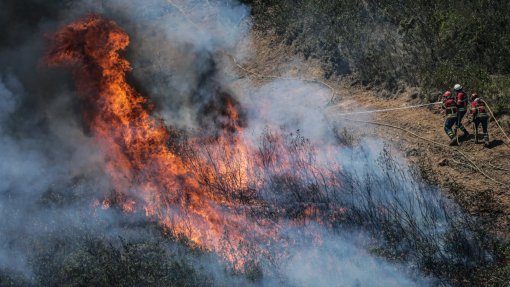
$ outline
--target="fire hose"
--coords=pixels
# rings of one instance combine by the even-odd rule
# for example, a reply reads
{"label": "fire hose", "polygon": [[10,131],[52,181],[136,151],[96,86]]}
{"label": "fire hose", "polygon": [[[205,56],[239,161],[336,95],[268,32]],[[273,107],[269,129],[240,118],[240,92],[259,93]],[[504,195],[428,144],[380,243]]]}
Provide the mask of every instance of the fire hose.
{"label": "fire hose", "polygon": [[442,103],[440,102],[435,102],[433,103],[423,104],[408,106],[394,108],[382,109],[365,111],[361,111],[344,113],[336,114],[336,116],[340,116],[340,117],[348,115],[365,114],[376,113],[383,112],[401,110],[422,107],[430,106]]}
{"label": "fire hose", "polygon": [[500,165],[497,165],[493,163],[496,159],[503,158],[505,157],[510,158],[510,154],[505,154],[507,155],[501,155],[495,156],[490,160],[489,160],[488,164],[493,168],[499,170],[510,172],[510,167],[504,167]]}
{"label": "fire hose", "polygon": [[418,138],[426,141],[438,146],[451,150],[465,158],[474,169],[488,179],[498,184],[505,186],[510,186],[509,184],[497,180],[491,177],[487,174],[476,164],[463,152],[459,150],[455,149],[451,149],[451,147],[445,144],[440,143],[433,140],[422,137],[417,134],[406,129],[401,127],[389,124],[378,122],[370,121],[356,120],[347,118],[345,119],[349,121],[362,123],[375,125],[388,127],[400,130],[412,135]]}
{"label": "fire hose", "polygon": [[494,120],[497,125],[503,134],[506,138],[508,142],[506,143],[507,147],[510,147],[510,139],[506,132],[504,130],[501,126],[499,122],[494,115],[493,111],[492,110],[488,104],[484,101],[489,111],[489,113]]}
{"label": "fire hose", "polygon": [[[260,78],[275,79],[294,80],[298,80],[306,82],[318,83],[328,88],[332,93],[330,100],[328,101],[328,105],[333,102],[334,98],[337,93],[335,89],[332,86],[321,80],[317,79],[298,78],[278,76],[268,75],[262,75],[251,71],[239,64],[236,58],[232,54],[230,56],[236,66],[240,69],[250,74],[255,77]],[[441,102],[432,103],[419,105],[380,110],[360,112],[354,112],[345,114],[343,115],[348,115],[366,113],[370,113],[381,112],[404,109],[414,108],[427,106],[434,105]],[[185,20],[191,23],[196,29],[201,30],[200,26],[195,23],[189,16],[180,6],[175,4],[172,0],[167,0],[167,3],[174,7],[184,16]],[[507,147],[510,147],[510,138],[501,126],[499,122],[494,115],[490,106],[486,103],[488,109],[491,116],[501,131],[508,142],[506,143]]]}
{"label": "fire hose", "polygon": [[[364,114],[384,112],[407,109],[423,107],[435,105],[442,102],[433,102],[435,103],[421,104],[417,105],[393,108],[363,111],[345,113],[341,114],[337,114],[334,116],[339,116],[348,121],[383,126],[400,130],[405,132],[415,137],[431,143],[449,150],[452,150],[466,159],[468,163],[472,166],[474,170],[478,172],[488,179],[503,186],[510,186],[510,184],[499,181],[493,178],[486,173],[462,151],[454,149],[447,145],[422,137],[417,134],[406,129],[398,126],[380,122],[357,120],[351,119],[343,116],[359,114]],[[262,79],[275,79],[292,80],[317,83],[329,88],[332,92],[332,97],[328,103],[328,105],[330,104],[337,93],[335,89],[330,85],[321,80],[278,76],[269,75],[269,76],[256,73],[249,70],[238,63],[234,56],[230,55],[235,65],[242,70],[254,77]],[[507,147],[509,147],[510,139],[495,117],[488,104],[486,104],[490,114],[508,141]]]}

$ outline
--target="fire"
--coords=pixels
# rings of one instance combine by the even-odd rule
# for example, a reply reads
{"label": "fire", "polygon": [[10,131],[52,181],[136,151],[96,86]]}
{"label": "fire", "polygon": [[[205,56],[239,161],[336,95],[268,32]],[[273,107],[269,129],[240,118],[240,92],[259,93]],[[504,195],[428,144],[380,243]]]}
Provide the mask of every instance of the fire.
{"label": "fire", "polygon": [[[85,116],[94,137],[100,142],[104,152],[108,156],[107,168],[116,191],[115,201],[128,213],[142,208],[147,215],[156,218],[175,236],[184,235],[196,244],[221,252],[222,237],[228,233],[231,247],[237,248],[247,234],[257,237],[274,236],[275,230],[273,226],[250,227],[245,214],[228,206],[229,202],[214,190],[203,188],[200,181],[206,181],[213,187],[218,185],[217,174],[227,175],[232,170],[228,164],[236,163],[239,173],[228,175],[237,181],[233,184],[238,189],[246,188],[248,173],[248,148],[232,135],[231,128],[240,131],[237,123],[238,115],[232,103],[228,101],[224,122],[224,130],[218,142],[225,148],[218,149],[225,154],[213,154],[216,161],[214,166],[209,162],[194,162],[193,164],[204,165],[200,168],[206,171],[200,178],[195,171],[191,171],[183,159],[168,148],[168,143],[172,135],[160,120],[151,117],[147,100],[131,87],[126,81],[126,73],[131,70],[130,64],[120,56],[119,52],[125,49],[129,43],[129,36],[115,23],[94,14],[83,20],[72,23],[62,28],[54,37],[54,45],[47,58],[47,63],[51,66],[72,65],[77,88],[86,108]],[[102,206],[108,207],[111,202],[105,201]]]}
{"label": "fire", "polygon": [[[71,65],[78,90],[84,106],[84,117],[88,124],[91,134],[96,138],[107,157],[107,170],[115,190],[115,196],[102,202],[103,209],[117,203],[125,212],[143,211],[148,216],[156,219],[173,237],[185,236],[196,245],[221,253],[238,268],[244,266],[243,255],[246,251],[242,247],[256,242],[259,254],[278,239],[278,223],[268,219],[251,220],[249,213],[256,209],[263,210],[269,205],[253,194],[263,185],[255,173],[265,169],[272,169],[272,173],[279,173],[294,177],[301,176],[295,168],[296,162],[307,162],[305,153],[297,148],[290,155],[285,153],[284,140],[276,133],[268,133],[266,141],[269,146],[254,149],[245,139],[238,107],[232,98],[223,96],[223,109],[217,120],[219,131],[215,137],[192,138],[186,143],[190,148],[182,152],[173,151],[169,144],[176,135],[167,128],[162,121],[151,116],[151,104],[126,82],[126,75],[131,69],[130,64],[118,54],[129,45],[129,37],[116,23],[96,15],[91,15],[82,20],[74,22],[60,29],[53,38],[53,46],[46,58],[48,65],[54,67]],[[303,215],[315,217],[316,210],[306,209]],[[317,172],[314,166],[309,166],[310,173]]]}

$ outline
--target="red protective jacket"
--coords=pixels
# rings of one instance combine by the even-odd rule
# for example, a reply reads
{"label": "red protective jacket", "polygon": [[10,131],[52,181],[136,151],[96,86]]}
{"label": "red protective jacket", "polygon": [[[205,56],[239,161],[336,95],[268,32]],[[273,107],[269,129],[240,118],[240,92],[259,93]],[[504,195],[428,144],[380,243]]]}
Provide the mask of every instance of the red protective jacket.
{"label": "red protective jacket", "polygon": [[457,112],[458,110],[456,102],[453,98],[448,98],[444,100],[443,101],[443,109],[445,109],[445,113],[447,118],[456,118],[457,116]]}
{"label": "red protective jacket", "polygon": [[471,104],[471,108],[470,113],[472,114],[473,118],[473,119],[480,118],[484,118],[488,117],[488,115],[487,108],[485,103],[482,99],[478,98],[476,98]]}
{"label": "red protective jacket", "polygon": [[456,94],[456,103],[459,112],[467,111],[468,103],[468,98],[467,94],[462,91],[458,91]]}

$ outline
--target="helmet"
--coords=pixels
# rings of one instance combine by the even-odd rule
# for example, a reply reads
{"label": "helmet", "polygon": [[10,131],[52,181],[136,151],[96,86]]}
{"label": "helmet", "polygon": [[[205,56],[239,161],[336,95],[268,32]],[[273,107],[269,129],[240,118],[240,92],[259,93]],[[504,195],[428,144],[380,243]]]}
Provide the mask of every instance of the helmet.
{"label": "helmet", "polygon": [[473,100],[479,97],[477,93],[473,93],[472,95],[471,93],[471,100]]}
{"label": "helmet", "polygon": [[455,84],[454,89],[456,91],[462,90],[462,86],[459,84]]}
{"label": "helmet", "polygon": [[449,91],[445,91],[447,92],[444,92],[443,96],[444,98],[448,98],[451,97],[452,93]]}

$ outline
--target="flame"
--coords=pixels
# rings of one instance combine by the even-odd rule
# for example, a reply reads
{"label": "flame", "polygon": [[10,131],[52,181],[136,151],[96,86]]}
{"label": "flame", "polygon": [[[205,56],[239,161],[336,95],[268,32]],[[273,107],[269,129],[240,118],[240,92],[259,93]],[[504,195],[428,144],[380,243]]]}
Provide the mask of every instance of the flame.
{"label": "flame", "polygon": [[[276,231],[273,226],[259,224],[256,228],[247,223],[247,215],[230,207],[229,202],[212,188],[203,188],[201,181],[208,182],[211,187],[221,186],[217,179],[227,175],[234,180],[229,187],[238,190],[247,189],[248,179],[248,147],[232,134],[231,129],[241,132],[237,123],[239,115],[231,101],[227,102],[224,126],[224,130],[218,142],[224,147],[214,151],[215,164],[203,160],[191,164],[202,165],[200,177],[196,171],[189,170],[190,163],[185,163],[183,159],[167,147],[172,135],[160,120],[151,117],[149,102],[126,82],[126,73],[131,70],[130,64],[120,56],[119,52],[125,49],[129,43],[129,37],[117,24],[96,15],[90,15],[85,19],[69,24],[56,33],[54,37],[54,45],[47,57],[47,63],[52,66],[72,65],[77,88],[87,109],[84,116],[88,122],[92,135],[99,141],[104,152],[107,156],[107,168],[116,191],[115,200],[128,213],[142,208],[148,216],[157,218],[175,236],[185,236],[195,243],[214,250],[220,250],[225,233],[229,235],[230,249],[236,249],[249,233],[255,237],[273,236]],[[105,200],[102,205],[105,209],[111,205],[109,200]],[[226,254],[227,258],[234,259],[234,254]],[[229,174],[233,170],[237,170],[237,174]]]}
{"label": "flame", "polygon": [[[191,138],[187,143],[190,148],[180,153],[171,149],[169,143],[178,136],[166,127],[162,121],[151,116],[152,107],[148,100],[127,83],[125,74],[131,71],[130,64],[118,54],[129,45],[129,37],[116,23],[96,15],[91,15],[83,19],[69,24],[58,31],[53,38],[53,45],[45,60],[51,67],[72,66],[77,89],[84,105],[84,117],[92,134],[97,140],[106,156],[106,168],[115,189],[115,197],[101,201],[102,208],[108,208],[115,203],[126,212],[143,211],[148,217],[155,218],[170,235],[177,237],[184,236],[198,246],[218,252],[234,263],[234,268],[242,268],[246,251],[242,247],[257,242],[257,252],[267,252],[266,247],[278,240],[279,224],[265,218],[252,219],[250,213],[255,209],[263,210],[268,204],[254,194],[264,183],[256,173],[269,168],[273,174],[284,174],[291,177],[299,177],[304,167],[311,173],[324,172],[307,163],[309,155],[298,147],[290,152],[285,152],[286,147],[281,134],[268,132],[264,141],[268,146],[253,148],[245,138],[237,105],[229,97],[225,98],[223,111],[217,120],[221,129],[216,137]],[[315,218],[318,211],[310,206],[303,211],[304,216]],[[330,184],[335,185],[339,184],[332,179]],[[261,148],[263,152],[255,155]]]}

